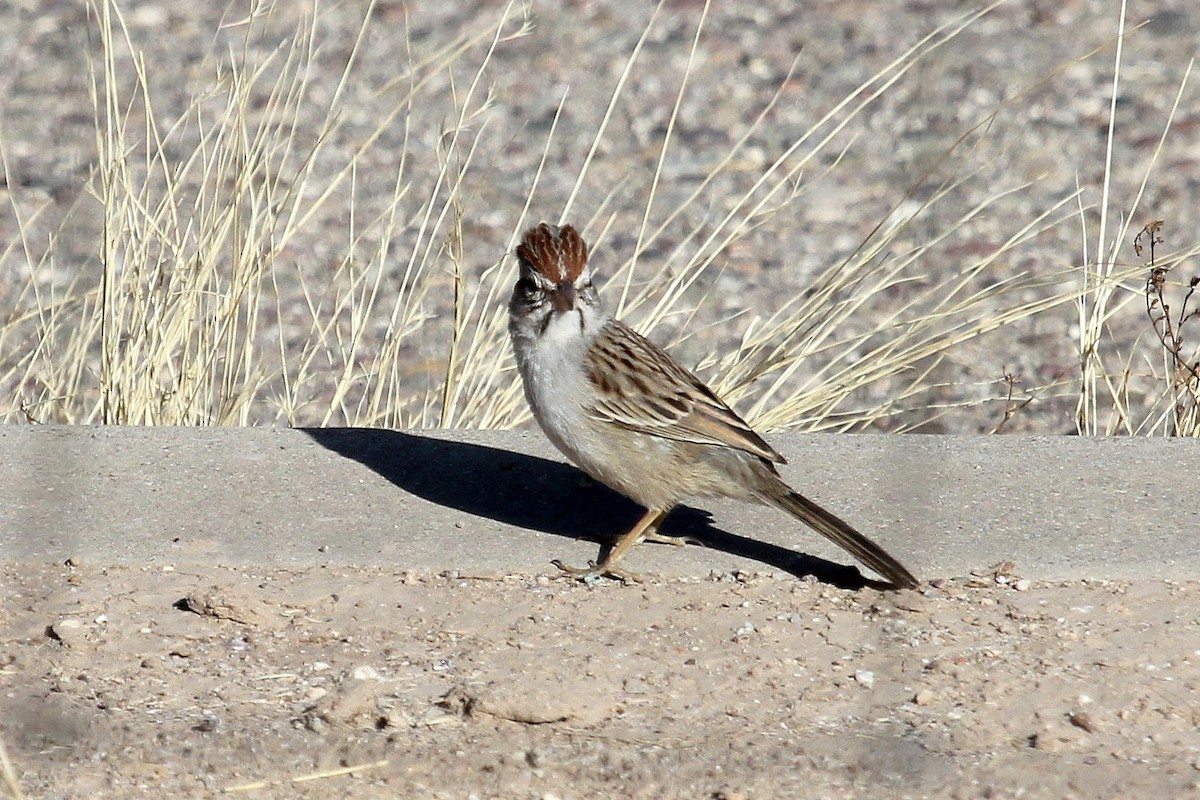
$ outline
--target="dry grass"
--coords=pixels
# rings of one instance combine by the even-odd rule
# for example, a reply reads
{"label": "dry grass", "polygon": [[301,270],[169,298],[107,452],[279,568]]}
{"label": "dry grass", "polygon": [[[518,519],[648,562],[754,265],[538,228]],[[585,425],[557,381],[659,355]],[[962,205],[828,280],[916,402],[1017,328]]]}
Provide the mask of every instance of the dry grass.
{"label": "dry grass", "polygon": [[[1178,92],[1166,111],[1162,136],[1142,171],[1140,187],[1110,236],[1111,180],[1115,170],[1125,166],[1114,163],[1115,117],[1125,35],[1126,3],[1122,1],[1118,24],[1104,174],[1094,258],[1089,255],[1086,218],[1081,208],[1082,286],[1077,300],[1080,364],[1080,384],[1076,415],[1077,432],[1084,435],[1144,434],[1200,436],[1196,398],[1200,380],[1187,370],[1200,351],[1200,345],[1193,341],[1190,360],[1181,334],[1186,323],[1189,289],[1173,328],[1166,296],[1171,271],[1200,254],[1200,242],[1156,261],[1155,246],[1162,243],[1157,222],[1142,227],[1135,221],[1147,217],[1141,206],[1146,187],[1157,166],[1165,142],[1186,90],[1194,62],[1189,63],[1180,81]],[[1147,352],[1142,339],[1124,351],[1113,338],[1108,327],[1115,318],[1135,312],[1144,300],[1149,319],[1150,347],[1162,344],[1160,353]],[[1121,257],[1130,252],[1149,261],[1132,265]],[[1148,239],[1143,250],[1142,237],[1148,233]]]}
{"label": "dry grass", "polygon": [[[371,9],[315,132],[301,124],[308,70],[313,69],[317,24],[307,20],[284,48],[255,48],[268,7],[227,25],[244,30],[244,49],[212,56],[213,83],[167,126],[119,3],[95,0],[91,7],[97,45],[92,71],[99,165],[89,185],[105,214],[98,276],[79,275],[64,289],[47,291],[42,275],[54,268],[54,244],[39,257],[28,241],[14,242],[0,257],[0,268],[28,261],[28,280],[15,308],[0,323],[0,414],[4,419],[62,423],[506,427],[528,419],[507,345],[505,302],[514,267],[508,257],[474,270],[464,254],[474,184],[488,180],[493,165],[476,163],[493,102],[485,76],[494,52],[532,31],[527,17],[510,4],[488,28],[463,34],[407,70],[376,96],[378,126],[348,154],[333,151]],[[932,238],[913,229],[931,207],[958,203],[966,168],[921,204],[905,196],[851,256],[827,268],[807,289],[764,316],[747,317],[738,350],[702,360],[697,368],[754,422],[768,428],[905,429],[948,412],[935,376],[939,363],[964,342],[1067,302],[1078,304],[1081,335],[1080,432],[1185,432],[1178,415],[1162,411],[1179,395],[1164,361],[1150,371],[1150,409],[1135,416],[1133,357],[1105,350],[1105,323],[1134,301],[1144,268],[1118,266],[1117,251],[1128,239],[1131,213],[1110,240],[1102,213],[1097,262],[1085,250],[1077,271],[1035,275],[1007,273],[1014,252],[1047,230],[1085,214],[1078,194],[1014,225],[1002,246],[951,269],[939,268],[939,247],[1019,185],[962,210],[953,224]],[[930,55],[989,11],[982,8],[934,31],[873,76],[783,149],[740,196],[722,198],[720,218],[684,228],[724,172],[743,162],[741,151],[770,116],[764,107],[689,198],[662,210],[656,202],[677,113],[686,100],[691,65],[684,71],[655,172],[643,194],[637,243],[613,274],[606,293],[620,315],[651,336],[695,314],[688,292],[719,273],[729,248],[812,190],[806,175],[824,155],[836,171],[847,125]],[[435,178],[424,182],[402,156],[386,209],[360,220],[358,169],[386,131],[401,129],[406,143],[414,103],[445,103]],[[613,186],[588,220],[572,212],[652,26],[631,53],[561,215],[585,229],[594,249],[604,247],[618,194]],[[326,206],[347,204],[346,255],[327,276],[288,266],[286,255]],[[1073,386],[1029,387],[1014,398],[1015,380],[997,381],[992,391],[961,403],[997,403],[1008,418],[1038,394],[1073,392]],[[432,98],[423,87],[453,65],[474,75],[448,98]],[[533,213],[542,171],[538,169],[509,233],[510,243],[543,212]],[[638,262],[667,232],[679,243],[654,271]],[[430,359],[413,341],[433,329],[445,340],[444,356]],[[944,155],[948,164],[988,129],[984,118]],[[434,315],[434,293],[450,291],[449,314]],[[556,147],[557,115],[544,144],[543,165]],[[300,285],[302,310],[286,306],[287,287]],[[703,45],[703,14],[694,33],[693,56]],[[1198,246],[1162,261],[1169,266],[1195,254]],[[1083,286],[1063,288],[1081,273]]]}
{"label": "dry grass", "polygon": [[[342,89],[353,77],[364,26],[318,129],[306,139],[298,117],[307,101],[304,76],[314,65],[316,21],[308,19],[286,48],[255,56],[259,17],[229,23],[245,28],[246,47],[233,58],[213,59],[218,78],[169,129],[161,130],[150,80],[118,6],[106,0],[93,7],[100,57],[92,69],[100,162],[90,186],[104,210],[99,285],[81,276],[60,296],[41,296],[37,272],[50,268],[53,247],[38,261],[17,309],[0,332],[0,382],[16,395],[6,416],[67,423],[246,425],[267,422],[415,426],[441,422],[430,397],[409,391],[411,368],[404,350],[407,337],[426,320],[423,301],[440,274],[472,161],[457,137],[490,102],[474,84],[454,101],[452,128],[445,132],[441,169],[415,208],[401,204],[415,189],[401,160],[388,209],[348,234],[347,256],[330,275],[314,285],[311,272],[288,273],[279,259],[333,198],[356,200],[356,166],[385,130],[403,120],[428,77],[484,47],[477,75],[481,75],[494,48],[529,29],[508,9],[491,29],[462,36],[393,82],[403,90],[356,151],[317,178],[317,163],[338,158],[324,152],[342,124]],[[286,339],[280,286],[298,280],[305,298],[307,334],[297,343]],[[401,284],[384,285],[385,266],[405,240]],[[375,326],[384,330],[368,351],[363,340]]]}

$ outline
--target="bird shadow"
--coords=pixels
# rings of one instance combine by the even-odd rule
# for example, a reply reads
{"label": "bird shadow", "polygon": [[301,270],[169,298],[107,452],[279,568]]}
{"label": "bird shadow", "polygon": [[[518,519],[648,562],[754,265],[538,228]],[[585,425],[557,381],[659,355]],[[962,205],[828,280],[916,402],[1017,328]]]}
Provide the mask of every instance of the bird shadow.
{"label": "bird shadow", "polygon": [[[517,527],[540,531],[568,538],[597,541],[605,546],[633,526],[645,510],[622,495],[594,482],[573,466],[543,458],[484,445],[428,437],[394,430],[353,428],[303,428],[299,429],[324,448],[358,462],[405,491],[435,503]],[[811,576],[820,581],[843,589],[890,588],[888,583],[867,579],[857,568],[724,531],[713,524],[711,513],[682,504],[669,514],[658,530],[664,535],[685,537],[705,547],[756,561],[800,577]]]}

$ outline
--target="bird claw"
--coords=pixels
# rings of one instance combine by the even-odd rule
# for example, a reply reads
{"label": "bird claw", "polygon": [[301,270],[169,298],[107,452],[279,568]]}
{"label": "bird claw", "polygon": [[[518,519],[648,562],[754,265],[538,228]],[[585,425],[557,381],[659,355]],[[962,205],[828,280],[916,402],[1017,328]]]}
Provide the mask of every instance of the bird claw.
{"label": "bird claw", "polygon": [[689,544],[696,545],[702,545],[701,541],[689,536],[668,536],[655,532],[644,534],[639,541],[661,544],[667,544],[681,547]]}

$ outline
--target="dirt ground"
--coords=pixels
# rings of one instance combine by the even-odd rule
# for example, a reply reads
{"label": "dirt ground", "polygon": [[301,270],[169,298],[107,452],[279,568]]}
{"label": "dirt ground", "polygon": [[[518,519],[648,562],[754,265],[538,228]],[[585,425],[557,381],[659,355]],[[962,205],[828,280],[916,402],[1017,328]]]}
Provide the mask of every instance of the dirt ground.
{"label": "dirt ground", "polygon": [[27,796],[48,798],[245,796],[250,797],[760,798],[767,797],[1200,797],[1200,584],[1159,581],[1040,583],[1017,579],[1018,569],[935,582],[921,592],[850,591],[770,573],[715,574],[703,579],[646,578],[642,584],[582,584],[549,575],[439,575],[363,568],[253,569],[6,564],[0,568],[7,596],[0,608],[0,730]]}

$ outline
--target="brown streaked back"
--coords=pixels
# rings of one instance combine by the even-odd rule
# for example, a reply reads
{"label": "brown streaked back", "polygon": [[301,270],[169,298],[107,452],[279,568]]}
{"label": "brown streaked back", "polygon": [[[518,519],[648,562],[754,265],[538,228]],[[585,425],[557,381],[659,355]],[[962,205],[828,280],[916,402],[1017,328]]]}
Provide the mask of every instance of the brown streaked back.
{"label": "brown streaked back", "polygon": [[750,453],[772,463],[786,463],[785,459],[698,378],[655,344],[618,320],[610,320],[586,356],[585,375],[597,391],[594,399],[584,406],[589,416],[645,435],[709,445],[730,447]]}

